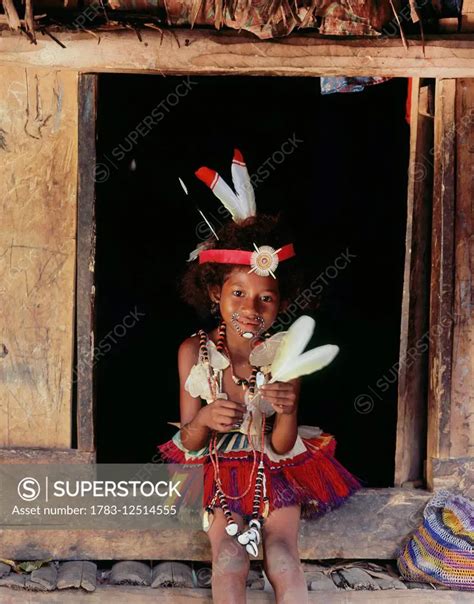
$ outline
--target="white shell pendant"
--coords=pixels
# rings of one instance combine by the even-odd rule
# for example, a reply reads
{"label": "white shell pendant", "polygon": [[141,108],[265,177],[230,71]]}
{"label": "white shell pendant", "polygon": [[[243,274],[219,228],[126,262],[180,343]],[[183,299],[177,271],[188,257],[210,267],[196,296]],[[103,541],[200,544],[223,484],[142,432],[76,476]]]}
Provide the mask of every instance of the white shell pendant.
{"label": "white shell pendant", "polygon": [[260,371],[258,371],[256,375],[256,384],[257,388],[260,388],[265,382],[265,375]]}
{"label": "white shell pendant", "polygon": [[236,535],[238,531],[238,527],[237,523],[233,522],[229,524],[224,528],[229,536],[234,536]]}
{"label": "white shell pendant", "polygon": [[212,340],[208,340],[208,344],[207,344],[210,363],[213,369],[223,370],[227,368],[230,364],[229,360],[223,354],[218,351],[216,346]]}
{"label": "white shell pendant", "polygon": [[205,510],[203,514],[203,521],[202,523],[203,527],[204,532],[208,532],[213,522],[214,518],[214,513],[209,511]]}
{"label": "white shell pendant", "polygon": [[257,544],[255,545],[259,545],[260,541],[260,534],[258,530],[254,528],[250,528],[248,532],[251,534],[251,540],[252,540]]}
{"label": "white shell pendant", "polygon": [[237,539],[238,541],[241,545],[245,545],[249,543],[250,539],[250,534],[249,536],[248,531],[245,531],[245,532],[239,535]]}
{"label": "white shell pendant", "polygon": [[257,557],[258,555],[258,548],[256,544],[252,541],[250,541],[245,547],[248,554],[254,557]]}
{"label": "white shell pendant", "polygon": [[185,389],[190,393],[192,397],[200,397],[209,401],[212,397],[212,394],[209,385],[207,370],[204,365],[199,363],[193,366],[185,383]]}

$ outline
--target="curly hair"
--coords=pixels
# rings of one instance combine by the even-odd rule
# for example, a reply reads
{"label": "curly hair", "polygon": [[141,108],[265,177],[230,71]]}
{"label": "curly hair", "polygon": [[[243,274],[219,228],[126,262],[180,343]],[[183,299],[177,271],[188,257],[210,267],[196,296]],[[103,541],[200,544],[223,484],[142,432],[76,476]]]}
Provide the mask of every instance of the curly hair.
{"label": "curly hair", "polygon": [[[225,225],[217,232],[219,240],[209,240],[207,249],[229,249],[252,250],[254,242],[258,245],[268,245],[276,249],[292,242],[292,236],[282,222],[280,216],[258,215],[237,224],[232,221]],[[236,268],[242,268],[242,265],[221,264],[212,262],[200,264],[195,260],[188,268],[182,277],[180,291],[183,300],[195,308],[202,318],[210,315],[211,300],[209,296],[209,288],[216,286],[221,287],[229,274]],[[303,276],[294,257],[279,264],[277,271],[277,277],[282,301],[290,301],[296,297],[302,285]]]}

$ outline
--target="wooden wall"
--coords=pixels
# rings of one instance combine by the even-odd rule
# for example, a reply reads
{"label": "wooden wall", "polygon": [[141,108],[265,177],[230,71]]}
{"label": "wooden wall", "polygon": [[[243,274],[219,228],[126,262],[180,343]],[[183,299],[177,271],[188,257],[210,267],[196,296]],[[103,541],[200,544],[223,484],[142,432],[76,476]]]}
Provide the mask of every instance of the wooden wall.
{"label": "wooden wall", "polygon": [[449,487],[474,497],[474,390],[473,373],[474,351],[474,303],[473,282],[474,248],[472,233],[474,219],[473,204],[474,154],[474,79],[447,80],[437,80],[434,151],[434,175],[431,296],[430,301],[430,376],[428,406],[428,434],[427,479],[429,488]]}
{"label": "wooden wall", "polygon": [[71,446],[74,285],[75,280],[78,120],[77,99],[77,74],[71,71],[0,65],[0,393],[0,448],[39,447],[67,448]]}
{"label": "wooden wall", "polygon": [[434,110],[432,99],[435,80],[422,81],[418,78],[413,78],[411,83],[410,146],[404,280],[403,289],[398,380],[398,411],[394,486],[423,480],[424,462],[426,455],[428,356],[428,337],[429,332],[428,317],[429,299],[431,222],[433,187],[433,152]]}

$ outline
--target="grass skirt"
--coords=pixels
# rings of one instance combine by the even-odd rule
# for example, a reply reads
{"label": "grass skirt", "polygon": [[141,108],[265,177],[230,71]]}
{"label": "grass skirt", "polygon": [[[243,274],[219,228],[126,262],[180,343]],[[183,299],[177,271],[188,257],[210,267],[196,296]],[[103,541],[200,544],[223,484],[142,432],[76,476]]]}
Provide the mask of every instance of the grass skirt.
{"label": "grass skirt", "polygon": [[[352,494],[362,486],[361,482],[334,458],[336,443],[334,436],[322,432],[320,428],[300,426],[295,446],[286,455],[276,455],[270,444],[270,433],[265,438],[264,462],[267,490],[270,506],[270,512],[275,509],[300,504],[302,518],[315,518],[339,506]],[[245,491],[249,482],[252,468],[253,454],[247,435],[237,432],[230,432],[222,435],[218,442],[220,476],[225,494],[234,496]],[[202,464],[204,471],[204,496],[203,507],[209,505],[214,497],[216,486],[214,478],[214,470],[209,457],[209,450],[207,446],[197,451],[190,451],[184,448],[181,442],[180,431],[171,440],[157,447],[165,461],[180,464]],[[229,509],[247,519],[251,516],[254,493],[253,486],[244,498],[235,500],[227,499]]]}

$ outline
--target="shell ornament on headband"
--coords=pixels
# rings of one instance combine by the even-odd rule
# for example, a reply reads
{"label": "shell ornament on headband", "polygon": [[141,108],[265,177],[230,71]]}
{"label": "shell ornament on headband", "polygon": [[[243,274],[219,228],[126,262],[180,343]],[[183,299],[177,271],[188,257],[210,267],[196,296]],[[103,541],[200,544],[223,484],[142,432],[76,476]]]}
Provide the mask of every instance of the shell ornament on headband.
{"label": "shell ornament on headband", "polygon": [[[248,218],[256,215],[255,193],[241,152],[235,148],[231,169],[232,178],[235,191],[225,182],[217,172],[206,167],[202,167],[194,173],[202,182],[208,186],[229,212],[234,222],[238,225]],[[213,249],[208,242],[203,242],[190,254],[189,261],[199,257],[199,263],[212,262],[230,264],[241,264],[251,266],[249,273],[255,272],[259,276],[270,276],[277,278],[274,273],[280,262],[294,256],[295,252],[292,244],[287,244],[276,250],[272,247],[267,245],[258,245],[254,242],[254,251],[221,249]]]}

